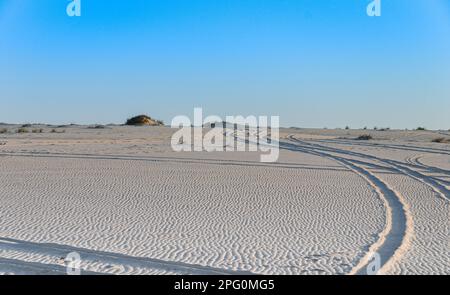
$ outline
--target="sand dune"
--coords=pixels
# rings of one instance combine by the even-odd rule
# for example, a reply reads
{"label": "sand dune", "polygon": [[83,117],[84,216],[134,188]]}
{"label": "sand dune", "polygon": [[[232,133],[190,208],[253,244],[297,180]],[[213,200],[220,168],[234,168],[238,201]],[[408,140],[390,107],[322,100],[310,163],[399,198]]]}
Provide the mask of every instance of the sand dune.
{"label": "sand dune", "polygon": [[430,142],[437,135],[432,132],[391,131],[374,133],[375,140],[365,142],[352,140],[363,131],[283,129],[279,163],[259,163],[259,154],[244,152],[222,153],[173,153],[170,148],[171,129],[164,127],[136,127],[114,126],[100,130],[77,126],[67,126],[64,133],[21,134],[0,134],[0,161],[0,273],[60,274],[65,272],[65,256],[73,250],[81,254],[83,273],[91,274],[365,274],[369,256],[374,250],[381,256],[381,272],[387,274],[449,274],[450,266],[449,243],[450,221],[450,145]]}

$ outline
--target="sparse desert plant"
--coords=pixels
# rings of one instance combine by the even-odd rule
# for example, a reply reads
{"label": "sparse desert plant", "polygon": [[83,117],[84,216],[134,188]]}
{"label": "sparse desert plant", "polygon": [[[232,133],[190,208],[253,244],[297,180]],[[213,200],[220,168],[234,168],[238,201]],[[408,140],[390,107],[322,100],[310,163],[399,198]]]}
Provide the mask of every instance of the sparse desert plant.
{"label": "sparse desert plant", "polygon": [[8,132],[8,129],[4,128],[1,128],[0,130],[0,134],[4,134]]}
{"label": "sparse desert plant", "polygon": [[347,126],[346,125],[345,130],[349,130],[350,128],[351,127]]}
{"label": "sparse desert plant", "polygon": [[103,125],[97,124],[99,125],[89,126],[88,129],[103,129],[107,128]]}
{"label": "sparse desert plant", "polygon": [[25,128],[29,128],[33,126],[30,124],[24,124],[20,127]]}
{"label": "sparse desert plant", "polygon": [[367,126],[366,125],[363,129],[363,130],[367,130]]}
{"label": "sparse desert plant", "polygon": [[53,129],[52,128],[51,133],[65,133],[65,130],[61,130],[59,131],[55,129]]}
{"label": "sparse desert plant", "polygon": [[439,137],[441,138],[436,138],[431,141],[434,143],[450,143],[450,138]]}
{"label": "sparse desert plant", "polygon": [[374,138],[370,135],[366,134],[362,135],[361,135],[356,138],[356,140],[371,140]]}
{"label": "sparse desert plant", "polygon": [[419,127],[415,130],[418,131],[424,131],[427,129],[424,127]]}
{"label": "sparse desert plant", "polygon": [[43,129],[34,129],[33,128],[32,133],[43,133]]}
{"label": "sparse desert plant", "polygon": [[23,127],[19,128],[19,130],[18,128],[17,133],[28,133],[29,132],[28,129],[27,129]]}
{"label": "sparse desert plant", "polygon": [[373,129],[374,130],[378,130],[378,127],[375,126]]}

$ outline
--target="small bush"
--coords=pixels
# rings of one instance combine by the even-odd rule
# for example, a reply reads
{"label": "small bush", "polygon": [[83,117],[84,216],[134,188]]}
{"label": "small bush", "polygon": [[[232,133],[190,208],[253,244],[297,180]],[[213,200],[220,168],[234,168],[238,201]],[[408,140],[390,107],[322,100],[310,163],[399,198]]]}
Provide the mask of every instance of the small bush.
{"label": "small bush", "polygon": [[156,120],[146,115],[140,115],[131,118],[126,121],[125,125],[138,126],[157,126],[162,125],[162,121],[158,120]]}
{"label": "small bush", "polygon": [[65,133],[65,130],[57,131],[56,129],[52,129],[51,132],[52,133]]}
{"label": "small bush", "polygon": [[428,130],[424,127],[419,127],[415,130],[420,131],[425,131]]}
{"label": "small bush", "polygon": [[357,140],[371,140],[374,138],[370,135],[366,134],[364,135],[360,135],[360,136],[355,139]]}
{"label": "small bush", "polygon": [[107,128],[103,125],[96,125],[92,126],[89,126],[88,129],[103,129]]}
{"label": "small bush", "polygon": [[4,134],[8,132],[9,131],[5,128],[1,128],[3,129],[0,129],[0,134]]}
{"label": "small bush", "polygon": [[24,124],[20,127],[25,128],[29,128],[33,126],[30,124]]}
{"label": "small bush", "polygon": [[436,138],[431,141],[434,143],[450,143],[450,139],[449,138],[439,137],[441,138]]}
{"label": "small bush", "polygon": [[17,132],[18,133],[28,133],[29,132],[28,129],[22,127],[18,129]]}
{"label": "small bush", "polygon": [[350,128],[351,127],[347,126],[346,125],[345,130],[349,130]]}
{"label": "small bush", "polygon": [[43,129],[34,129],[33,128],[32,133],[43,133]]}

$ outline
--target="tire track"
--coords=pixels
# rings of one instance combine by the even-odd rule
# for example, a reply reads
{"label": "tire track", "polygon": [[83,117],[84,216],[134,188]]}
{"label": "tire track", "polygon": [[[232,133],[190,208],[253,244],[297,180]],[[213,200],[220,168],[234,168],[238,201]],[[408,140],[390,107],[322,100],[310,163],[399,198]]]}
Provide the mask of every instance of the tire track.
{"label": "tire track", "polygon": [[288,138],[299,144],[287,144],[283,143],[283,148],[294,151],[298,151],[328,158],[338,162],[359,175],[366,180],[371,187],[375,190],[385,205],[386,209],[386,224],[384,229],[379,235],[379,239],[370,247],[368,252],[363,256],[349,274],[365,275],[369,266],[371,257],[375,252],[379,254],[381,267],[378,273],[385,273],[394,262],[398,261],[410,246],[410,242],[413,236],[413,219],[408,206],[401,194],[393,189],[386,183],[372,173],[367,169],[363,168],[361,164],[355,164],[357,161],[330,154],[322,150],[315,148],[309,147],[308,144],[298,140],[291,136]]}
{"label": "tire track", "polygon": [[450,151],[448,149],[444,149],[424,147],[415,146],[401,145],[392,144],[372,143],[368,143],[356,142],[356,140],[351,141],[347,140],[336,140],[323,139],[319,140],[315,140],[318,142],[325,143],[332,143],[344,145],[354,145],[371,147],[376,148],[380,148],[400,150],[404,150],[422,152],[436,154],[443,154],[450,155]]}
{"label": "tire track", "polygon": [[[291,136],[290,139],[295,142],[297,142],[310,147],[314,149],[319,149],[323,151],[340,154],[364,158],[382,163],[391,167],[399,173],[406,175],[429,186],[436,194],[439,197],[446,201],[450,201],[450,192],[445,186],[441,184],[433,178],[416,171],[406,166],[408,165],[399,161],[384,159],[374,156],[351,151],[348,151],[336,148],[327,147],[322,145],[309,143],[301,141]],[[419,169],[422,167],[414,167]]]}
{"label": "tire track", "polygon": [[[19,253],[21,258],[24,255],[28,257],[54,257],[54,259],[60,259],[70,253],[75,252],[79,253],[82,259],[81,265],[85,272],[90,273],[89,268],[94,266],[106,270],[111,266],[125,268],[130,271],[142,269],[155,270],[187,274],[204,275],[251,275],[252,273],[245,271],[238,271],[215,268],[207,266],[197,265],[174,261],[168,261],[144,257],[136,257],[123,254],[93,250],[64,245],[44,243],[38,243],[5,238],[0,237],[0,251],[13,251]],[[34,267],[40,266],[45,269],[52,270],[56,269],[59,271],[63,270],[60,265],[54,265],[37,262],[32,262],[14,259],[10,261],[23,266],[30,265]],[[2,259],[8,259],[0,257],[0,264]]]}

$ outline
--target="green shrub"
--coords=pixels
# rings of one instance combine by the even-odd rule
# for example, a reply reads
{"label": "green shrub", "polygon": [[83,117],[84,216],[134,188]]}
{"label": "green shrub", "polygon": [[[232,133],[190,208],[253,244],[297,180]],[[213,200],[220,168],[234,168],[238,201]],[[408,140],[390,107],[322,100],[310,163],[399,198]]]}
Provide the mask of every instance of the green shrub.
{"label": "green shrub", "polygon": [[371,140],[374,138],[370,135],[366,134],[364,135],[360,135],[360,136],[355,139],[357,140]]}
{"label": "green shrub", "polygon": [[163,122],[160,120],[156,120],[146,115],[140,115],[128,119],[125,124],[125,125],[138,126],[158,126],[163,125]]}
{"label": "green shrub", "polygon": [[103,125],[96,125],[92,126],[89,126],[88,129],[103,129],[107,128]]}
{"label": "green shrub", "polygon": [[441,138],[436,138],[432,140],[432,142],[437,143],[450,143],[450,139],[449,138],[439,137]]}
{"label": "green shrub", "polygon": [[28,133],[29,132],[28,129],[22,127],[18,129],[17,132],[18,133]]}

